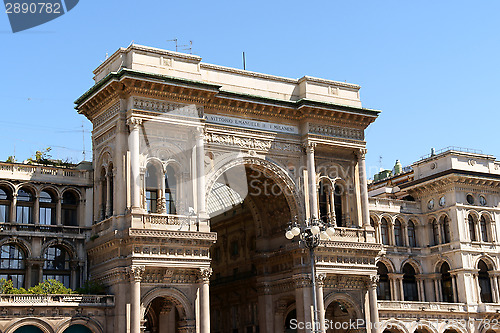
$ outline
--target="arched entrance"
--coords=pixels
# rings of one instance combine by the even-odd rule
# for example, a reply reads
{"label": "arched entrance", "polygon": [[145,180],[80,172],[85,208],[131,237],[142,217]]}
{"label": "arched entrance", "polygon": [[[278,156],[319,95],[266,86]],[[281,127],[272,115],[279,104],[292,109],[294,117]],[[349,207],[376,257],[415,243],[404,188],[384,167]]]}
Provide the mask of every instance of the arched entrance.
{"label": "arched entrance", "polygon": [[[283,235],[291,219],[291,209],[289,204],[291,195],[275,172],[259,165],[246,164],[242,167],[228,169],[217,178],[210,190],[207,201],[207,209],[210,215],[211,231],[217,232],[217,241],[211,249],[212,265],[213,272],[210,285],[211,332],[245,332],[254,333],[264,330],[260,328],[264,320],[274,322],[275,317],[272,296],[263,301],[263,281],[281,273],[292,265],[292,257],[285,254],[276,257],[276,251],[284,248],[289,242]],[[266,292],[272,295],[272,290]]]}
{"label": "arched entrance", "polygon": [[144,327],[145,325],[145,332],[154,333],[178,333],[185,324],[186,315],[184,309],[180,303],[172,297],[155,297],[149,304],[146,310]]}
{"label": "arched entrance", "polygon": [[356,321],[357,317],[356,311],[353,306],[348,302],[340,299],[336,299],[330,303],[326,309],[325,313],[326,329],[327,327],[326,333],[342,333],[349,332],[351,328],[349,324]]}
{"label": "arched entrance", "polygon": [[92,331],[87,327],[83,325],[79,324],[75,325],[72,325],[66,329],[65,328],[64,333],[92,333]]}
{"label": "arched entrance", "polygon": [[19,328],[14,331],[14,333],[43,333],[43,331],[39,328],[35,326],[31,325],[27,325]]}

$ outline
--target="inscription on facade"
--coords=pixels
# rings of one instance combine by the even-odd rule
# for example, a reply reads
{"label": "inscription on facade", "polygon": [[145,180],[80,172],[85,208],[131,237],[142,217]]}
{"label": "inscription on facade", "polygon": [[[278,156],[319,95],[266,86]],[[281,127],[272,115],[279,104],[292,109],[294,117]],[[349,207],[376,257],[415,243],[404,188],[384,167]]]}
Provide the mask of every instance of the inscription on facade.
{"label": "inscription on facade", "polygon": [[240,118],[224,116],[206,114],[205,117],[207,122],[232,126],[242,127],[255,129],[275,132],[291,134],[298,134],[299,132],[297,126],[285,125],[276,123],[266,122]]}

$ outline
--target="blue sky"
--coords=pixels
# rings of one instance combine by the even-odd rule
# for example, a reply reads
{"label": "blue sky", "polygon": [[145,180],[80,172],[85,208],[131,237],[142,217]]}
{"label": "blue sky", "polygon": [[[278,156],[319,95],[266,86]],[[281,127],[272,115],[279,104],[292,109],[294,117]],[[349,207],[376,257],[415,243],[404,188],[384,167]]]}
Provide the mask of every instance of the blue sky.
{"label": "blue sky", "polygon": [[242,68],[242,51],[246,52],[248,70],[295,78],[307,75],[360,84],[363,106],[382,110],[380,117],[365,133],[368,144],[367,166],[370,176],[378,167],[391,168],[397,158],[406,166],[429,152],[431,147],[438,149],[451,145],[478,149],[495,156],[500,156],[500,146],[497,139],[499,119],[496,99],[500,86],[500,21],[498,17],[500,2],[496,0],[475,1],[244,1],[81,1],[72,11],[52,21],[24,32],[12,34],[6,13],[0,13],[1,58],[2,62],[0,137],[4,144],[0,145],[0,161],[15,153],[18,160],[26,159],[40,149],[51,145],[53,157],[77,161],[82,159],[82,120],[85,133],[85,145],[90,157],[90,123],[73,109],[73,101],[92,85],[92,70],[117,49],[135,43],[174,50],[175,44],[167,41],[176,37],[182,45],[193,40],[193,53],[202,57],[204,62]]}

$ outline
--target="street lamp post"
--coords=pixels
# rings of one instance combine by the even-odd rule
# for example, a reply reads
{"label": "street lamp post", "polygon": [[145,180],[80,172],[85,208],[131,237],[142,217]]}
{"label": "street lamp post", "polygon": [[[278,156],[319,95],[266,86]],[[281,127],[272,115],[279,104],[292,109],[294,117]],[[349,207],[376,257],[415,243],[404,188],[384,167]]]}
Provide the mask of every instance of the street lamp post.
{"label": "street lamp post", "polygon": [[297,223],[297,219],[289,224],[291,224],[285,234],[285,237],[290,240],[298,236],[301,245],[309,249],[311,272],[313,307],[313,332],[322,332],[322,326],[318,319],[318,310],[315,269],[315,259],[314,250],[319,245],[321,240],[325,241],[329,239],[334,235],[335,231],[333,227],[330,223],[322,223],[321,220],[313,218],[314,219],[307,220],[302,224]]}

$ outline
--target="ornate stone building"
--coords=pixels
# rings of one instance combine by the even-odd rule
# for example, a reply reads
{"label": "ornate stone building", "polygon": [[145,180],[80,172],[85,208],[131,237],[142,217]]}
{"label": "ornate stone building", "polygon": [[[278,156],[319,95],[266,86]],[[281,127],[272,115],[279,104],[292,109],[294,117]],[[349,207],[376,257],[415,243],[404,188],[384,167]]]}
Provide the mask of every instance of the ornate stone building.
{"label": "ornate stone building", "polygon": [[[322,332],[368,332],[441,333],[451,329],[461,333],[488,331],[473,325],[474,319],[495,318],[498,293],[495,222],[498,206],[497,182],[498,164],[491,157],[453,152],[439,154],[415,163],[412,169],[367,185],[364,130],[377,118],[379,111],[361,107],[358,85],[309,77],[290,79],[203,63],[197,56],[134,45],[118,50],[94,71],[95,84],[76,101],[76,109],[93,123],[93,165],[83,170],[9,164],[0,164],[0,199],[2,259],[0,275],[26,287],[51,276],[74,288],[89,278],[103,283],[109,296],[0,296],[0,332],[28,332],[26,327],[44,332],[151,332],[248,333],[310,332],[306,323],[313,322],[311,278],[308,251],[284,236],[291,224],[317,219],[335,228],[331,236],[323,239],[316,251],[318,314]],[[460,172],[464,159],[469,167]],[[469,194],[476,201],[466,203]]]}
{"label": "ornate stone building", "polygon": [[394,175],[374,182],[369,186],[371,223],[376,229],[378,242],[383,243],[383,250],[377,258],[377,267],[380,280],[378,290],[380,320],[391,327],[390,332],[412,332],[416,329],[428,332],[483,332],[498,331],[498,324],[500,308],[499,287],[498,283],[500,258],[498,244],[499,237],[496,223],[499,219],[499,203],[500,163],[492,156],[455,147],[449,147],[437,153],[433,152],[404,170],[396,163]]}

